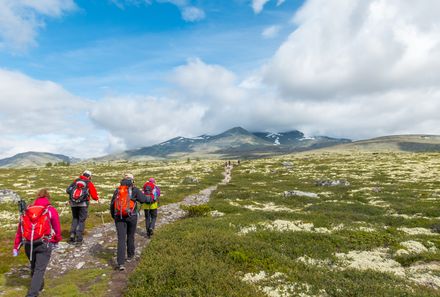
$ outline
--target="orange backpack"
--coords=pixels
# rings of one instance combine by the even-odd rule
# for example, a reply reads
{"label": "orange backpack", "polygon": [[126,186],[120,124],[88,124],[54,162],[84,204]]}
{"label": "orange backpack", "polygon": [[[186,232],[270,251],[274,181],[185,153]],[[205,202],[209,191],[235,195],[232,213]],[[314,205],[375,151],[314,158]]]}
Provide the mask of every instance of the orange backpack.
{"label": "orange backpack", "polygon": [[121,218],[130,216],[134,211],[136,204],[131,198],[132,196],[132,188],[125,185],[122,185],[118,187],[117,191],[117,195],[114,201],[114,205],[115,213],[116,215],[121,217]]}

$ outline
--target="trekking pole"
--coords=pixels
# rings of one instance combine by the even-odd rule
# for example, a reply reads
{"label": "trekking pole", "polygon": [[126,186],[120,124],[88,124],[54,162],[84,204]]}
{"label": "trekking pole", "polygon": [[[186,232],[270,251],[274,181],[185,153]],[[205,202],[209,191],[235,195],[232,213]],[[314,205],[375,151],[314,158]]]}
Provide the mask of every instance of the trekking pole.
{"label": "trekking pole", "polygon": [[18,208],[21,215],[23,215],[26,208],[26,203],[20,196],[20,200],[18,202]]}
{"label": "trekking pole", "polygon": [[104,213],[100,212],[101,216],[102,224],[104,225],[105,224],[103,214]]}
{"label": "trekking pole", "polygon": [[68,206],[68,202],[67,201],[64,207],[63,207],[61,211],[59,216],[61,217],[63,213],[67,207]]}

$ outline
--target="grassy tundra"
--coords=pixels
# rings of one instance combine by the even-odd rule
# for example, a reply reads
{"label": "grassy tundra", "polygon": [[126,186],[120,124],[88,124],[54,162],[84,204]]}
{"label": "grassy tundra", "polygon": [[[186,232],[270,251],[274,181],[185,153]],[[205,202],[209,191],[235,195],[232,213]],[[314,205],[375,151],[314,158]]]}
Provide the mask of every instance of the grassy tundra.
{"label": "grassy tundra", "polygon": [[[439,203],[440,199],[440,154],[384,153],[339,153],[301,154],[243,162],[233,170],[231,183],[219,186],[208,205],[188,209],[191,217],[163,227],[157,231],[155,237],[144,251],[142,259],[136,271],[131,275],[126,296],[376,296],[440,296],[440,235],[431,230],[440,223]],[[177,201],[185,195],[218,182],[223,162],[201,161],[189,163],[179,162],[143,164],[123,163],[93,165],[89,167],[95,174],[94,180],[102,197],[108,199],[123,172],[129,170],[144,178],[154,175],[160,183],[164,192],[163,203]],[[37,170],[1,170],[1,188],[10,188],[29,198],[35,189],[49,185],[57,201],[65,201],[64,187],[84,168],[80,167],[48,168]],[[13,232],[9,226],[1,232],[1,272],[27,261],[22,257],[13,261],[10,256]],[[108,288],[104,280],[98,287],[77,286],[71,290],[58,291],[59,296],[102,296]],[[61,289],[84,281],[85,273],[56,281]],[[198,185],[181,183],[186,176],[199,177],[201,181]],[[91,214],[87,228],[100,223],[100,217]],[[107,202],[105,206],[93,205],[92,212],[107,211]],[[86,277],[93,280],[102,272],[89,271]],[[14,205],[1,205],[4,211],[16,212]],[[63,217],[63,229],[68,231],[69,215]],[[11,220],[5,221],[2,216],[2,225],[12,224]],[[13,290],[13,285],[4,286],[3,288]],[[43,296],[56,296],[46,291]],[[11,293],[5,296],[23,296]]]}
{"label": "grassy tundra", "polygon": [[[365,153],[321,153],[317,154],[302,154],[243,162],[233,170],[231,183],[218,188],[208,205],[211,212],[199,212],[199,216],[192,217],[164,227],[146,250],[136,272],[131,276],[127,296],[172,296],[440,296],[440,235],[430,230],[440,223],[440,180],[440,154],[384,153],[379,154]],[[339,181],[339,185],[331,185],[331,181]]]}
{"label": "grassy tundra", "polygon": [[[9,189],[17,192],[28,204],[34,199],[37,190],[44,187],[48,188],[52,196],[52,203],[61,215],[62,233],[64,241],[68,239],[71,220],[70,208],[65,206],[69,196],[65,193],[66,187],[86,169],[92,170],[93,175],[92,180],[96,186],[101,203],[92,203],[89,209],[89,216],[86,222],[86,231],[104,222],[110,222],[109,203],[114,190],[125,172],[130,172],[134,173],[136,185],[140,188],[149,177],[155,177],[162,191],[161,201],[162,205],[179,201],[186,196],[219,182],[222,178],[223,162],[219,161],[159,161],[157,162],[122,162],[81,164],[68,166],[59,166],[40,168],[16,169],[0,169],[0,189]],[[18,220],[18,206],[14,203],[1,203],[0,208],[0,296],[23,296],[30,279],[21,279],[16,275],[6,277],[5,273],[12,268],[18,268],[26,266],[28,262],[22,249],[19,257],[11,258],[13,243]],[[82,270],[77,273],[71,273],[65,278],[50,280],[46,281],[46,288],[44,296],[91,296],[89,295],[102,296],[107,290],[105,280],[99,285],[95,284],[97,277],[103,274],[108,274],[112,271],[86,271]],[[59,286],[59,289],[55,292],[49,288]],[[85,286],[91,279],[94,286]],[[194,178],[199,182],[191,182]]]}

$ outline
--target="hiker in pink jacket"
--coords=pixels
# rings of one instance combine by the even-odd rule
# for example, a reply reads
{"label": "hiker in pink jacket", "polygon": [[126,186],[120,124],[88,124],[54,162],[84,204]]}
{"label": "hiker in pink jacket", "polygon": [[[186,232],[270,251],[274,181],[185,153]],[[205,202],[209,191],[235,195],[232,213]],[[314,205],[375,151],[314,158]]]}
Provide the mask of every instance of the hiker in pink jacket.
{"label": "hiker in pink jacket", "polygon": [[58,212],[50,203],[50,195],[47,189],[40,189],[37,194],[37,199],[30,205],[26,209],[20,217],[13,250],[13,256],[17,256],[20,248],[23,244],[26,254],[31,263],[31,274],[32,278],[30,288],[26,297],[31,297],[38,296],[44,285],[44,273],[49,262],[52,250],[56,248],[58,243],[62,239],[60,223]]}

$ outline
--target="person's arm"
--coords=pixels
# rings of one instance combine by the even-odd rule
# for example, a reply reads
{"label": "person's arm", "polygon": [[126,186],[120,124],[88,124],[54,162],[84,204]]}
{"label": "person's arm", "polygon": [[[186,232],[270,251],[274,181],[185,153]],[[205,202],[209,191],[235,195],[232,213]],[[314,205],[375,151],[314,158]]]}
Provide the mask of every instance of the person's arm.
{"label": "person's arm", "polygon": [[117,195],[117,191],[116,189],[112,197],[110,204],[110,213],[112,218],[113,218],[114,220],[115,216],[114,201]]}
{"label": "person's arm", "polygon": [[160,188],[158,186],[154,186],[156,187],[156,194],[158,198],[161,194]]}
{"label": "person's arm", "polygon": [[136,198],[133,200],[135,200],[141,203],[151,203],[151,197],[147,196],[139,189],[135,187],[133,187],[133,198]]}
{"label": "person's arm", "polygon": [[14,250],[18,250],[17,251],[20,249],[22,242],[22,233],[21,222],[19,222],[17,229],[17,230],[14,243]]}
{"label": "person's arm", "polygon": [[89,193],[93,200],[98,201],[99,199],[98,194],[94,185],[92,182],[89,182]]}
{"label": "person's arm", "polygon": [[49,207],[50,217],[51,224],[53,231],[54,229],[54,234],[51,240],[51,242],[56,243],[60,242],[62,240],[61,229],[60,221],[58,212],[57,211],[54,207]]}

